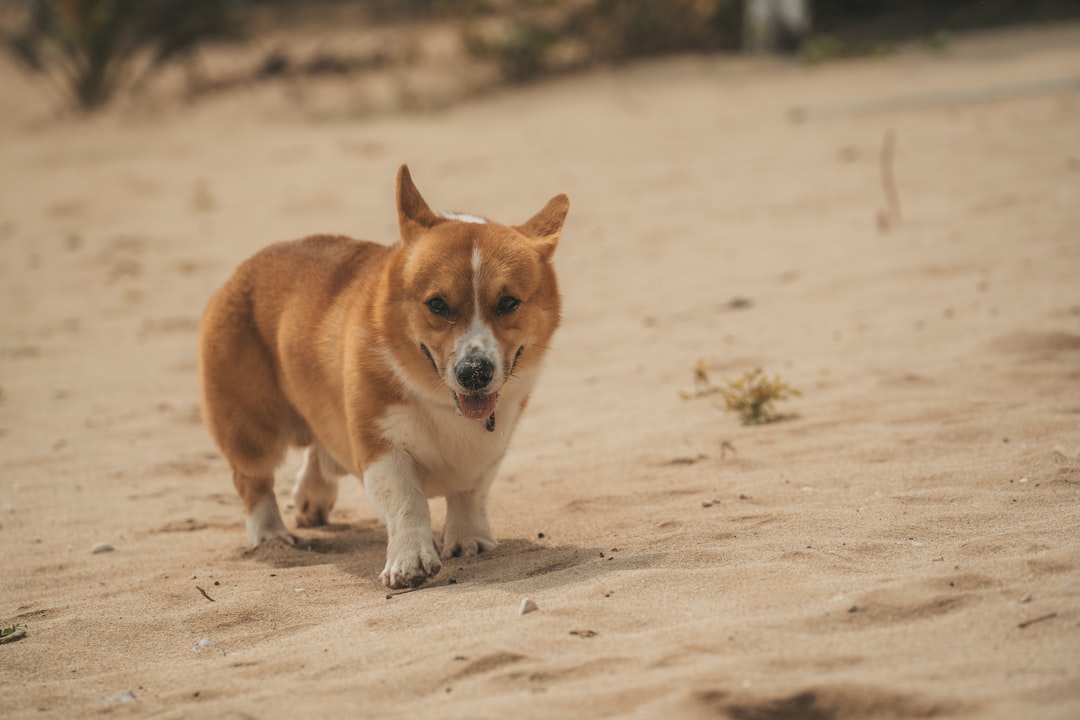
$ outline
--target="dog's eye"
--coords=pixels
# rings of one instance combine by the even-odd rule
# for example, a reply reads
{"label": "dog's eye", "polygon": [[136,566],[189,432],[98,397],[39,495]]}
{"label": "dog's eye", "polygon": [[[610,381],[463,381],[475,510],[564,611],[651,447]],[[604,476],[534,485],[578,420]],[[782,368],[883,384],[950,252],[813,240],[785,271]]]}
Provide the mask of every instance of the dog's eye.
{"label": "dog's eye", "polygon": [[499,301],[496,307],[496,313],[501,316],[503,316],[511,314],[517,310],[521,302],[519,299],[511,296],[504,296]]}
{"label": "dog's eye", "polygon": [[441,297],[435,296],[430,299],[425,303],[428,308],[433,314],[441,316],[448,316],[450,312],[450,308],[447,304]]}

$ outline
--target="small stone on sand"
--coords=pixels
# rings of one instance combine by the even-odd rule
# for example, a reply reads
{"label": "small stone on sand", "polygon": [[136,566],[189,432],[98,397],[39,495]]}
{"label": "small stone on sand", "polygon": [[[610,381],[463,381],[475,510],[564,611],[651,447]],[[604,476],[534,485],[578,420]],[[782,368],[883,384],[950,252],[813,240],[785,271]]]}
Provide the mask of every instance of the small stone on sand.
{"label": "small stone on sand", "polygon": [[524,615],[531,612],[536,611],[539,609],[537,604],[531,598],[524,598],[519,608],[519,615]]}
{"label": "small stone on sand", "polygon": [[103,698],[102,701],[104,704],[119,703],[127,703],[135,701],[135,696],[130,691],[109,697]]}

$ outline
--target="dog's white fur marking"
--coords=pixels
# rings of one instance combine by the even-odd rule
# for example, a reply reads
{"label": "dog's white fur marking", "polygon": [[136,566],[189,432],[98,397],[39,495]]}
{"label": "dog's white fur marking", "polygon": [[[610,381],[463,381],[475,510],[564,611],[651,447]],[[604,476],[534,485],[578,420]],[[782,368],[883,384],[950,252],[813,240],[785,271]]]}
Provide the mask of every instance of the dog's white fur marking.
{"label": "dog's white fur marking", "polygon": [[480,279],[482,264],[482,255],[478,245],[474,242],[471,258],[474,311],[473,317],[475,321],[480,315]]}
{"label": "dog's white fur marking", "polygon": [[410,476],[403,479],[419,488],[427,498],[474,490],[486,471],[496,466],[506,451],[512,428],[516,422],[528,383],[515,383],[510,387],[504,387],[497,407],[499,432],[486,432],[471,422],[463,422],[453,407],[425,403],[399,404],[387,409],[380,422],[381,433],[393,447],[406,448],[413,464],[399,467]]}
{"label": "dog's white fur marking", "polygon": [[466,213],[460,213],[448,211],[439,211],[439,216],[446,219],[475,224],[486,224],[487,220],[482,217]]}
{"label": "dog's white fur marking", "polygon": [[249,549],[253,549],[264,542],[276,538],[280,538],[292,546],[297,540],[285,527],[275,497],[272,492],[268,492],[262,498],[251,513],[246,516],[245,522]]}

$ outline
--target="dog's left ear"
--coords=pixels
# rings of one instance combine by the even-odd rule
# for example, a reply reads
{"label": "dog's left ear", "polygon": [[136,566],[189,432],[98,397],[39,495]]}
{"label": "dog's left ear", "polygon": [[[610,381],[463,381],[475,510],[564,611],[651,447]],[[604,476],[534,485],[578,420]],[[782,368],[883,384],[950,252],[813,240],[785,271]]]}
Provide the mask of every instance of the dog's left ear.
{"label": "dog's left ear", "polygon": [[417,237],[422,230],[432,227],[442,221],[428,206],[413,181],[407,165],[403,164],[399,169],[397,177],[397,201],[399,217],[399,230],[402,241],[407,244]]}
{"label": "dog's left ear", "polygon": [[525,235],[535,240],[541,253],[546,259],[550,259],[554,252],[569,208],[569,197],[565,194],[559,194],[551,199],[543,208],[525,223],[514,228]]}

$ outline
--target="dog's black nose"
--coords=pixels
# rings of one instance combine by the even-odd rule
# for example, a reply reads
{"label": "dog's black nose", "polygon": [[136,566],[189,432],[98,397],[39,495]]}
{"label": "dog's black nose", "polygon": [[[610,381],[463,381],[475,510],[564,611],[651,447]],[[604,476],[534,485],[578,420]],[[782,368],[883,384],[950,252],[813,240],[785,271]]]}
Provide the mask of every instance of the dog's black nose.
{"label": "dog's black nose", "polygon": [[469,391],[478,391],[486,387],[490,382],[494,374],[494,364],[485,358],[478,356],[470,356],[458,363],[455,368],[457,379],[463,388]]}

